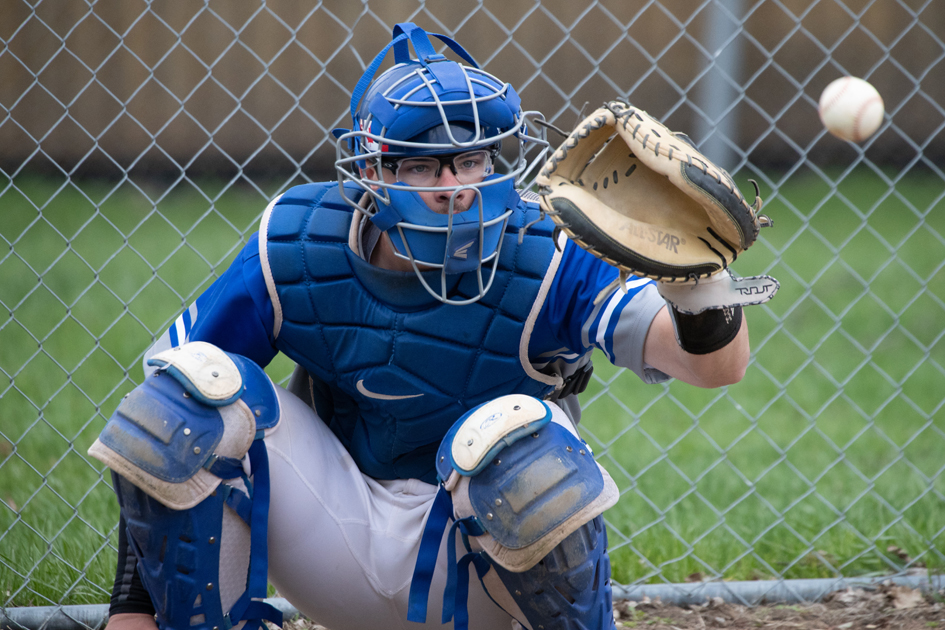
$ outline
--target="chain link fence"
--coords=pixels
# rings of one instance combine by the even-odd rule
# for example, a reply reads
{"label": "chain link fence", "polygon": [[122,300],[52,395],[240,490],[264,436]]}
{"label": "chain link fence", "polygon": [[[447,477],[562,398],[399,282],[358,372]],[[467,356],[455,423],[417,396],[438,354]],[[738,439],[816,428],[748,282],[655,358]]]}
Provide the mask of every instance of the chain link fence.
{"label": "chain link fence", "polygon": [[[114,573],[117,507],[101,465],[84,454],[123,394],[140,381],[142,353],[223,269],[252,233],[269,198],[293,184],[333,177],[330,129],[345,125],[350,91],[396,22],[409,21],[456,38],[491,72],[515,84],[526,105],[567,129],[589,108],[619,95],[678,129],[731,170],[741,187],[756,178],[774,225],[737,265],[741,274],[771,273],[783,283],[776,300],[748,311],[754,355],[744,382],[719,390],[699,390],[677,383],[647,387],[599,358],[593,382],[582,398],[585,437],[620,486],[622,499],[607,515],[616,581],[625,584],[763,580],[773,588],[785,580],[938,573],[945,564],[945,119],[945,4],[931,0],[662,0],[426,2],[168,2],[9,1],[0,5],[0,301],[6,314],[0,323],[0,607],[105,603]],[[865,77],[881,91],[888,111],[879,133],[859,146],[843,142],[822,131],[816,101],[825,85],[843,74]],[[277,360],[269,374],[284,380],[291,366]]]}

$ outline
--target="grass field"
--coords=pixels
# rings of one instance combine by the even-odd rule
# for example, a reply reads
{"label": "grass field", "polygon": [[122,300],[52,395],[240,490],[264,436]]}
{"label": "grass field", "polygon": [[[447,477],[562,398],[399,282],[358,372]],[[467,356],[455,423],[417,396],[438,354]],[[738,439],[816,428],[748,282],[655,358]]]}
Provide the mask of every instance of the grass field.
{"label": "grass field", "polygon": [[[891,186],[885,177],[864,169],[838,178],[836,190],[815,175],[763,176],[766,211],[776,223],[737,265],[743,275],[768,271],[782,282],[779,296],[766,306],[748,309],[754,360],[743,383],[711,392],[679,384],[643,386],[632,376],[597,360],[596,378],[584,396],[586,438],[622,489],[622,501],[608,513],[615,579],[623,583],[643,579],[814,577],[883,573],[910,563],[939,570],[945,566],[945,306],[945,182],[933,176],[908,175]],[[98,463],[84,454],[123,394],[140,381],[140,356],[154,337],[213,280],[253,230],[266,198],[284,185],[261,191],[248,185],[228,188],[219,183],[135,186],[96,182],[68,183],[28,178],[0,192],[0,234],[9,248],[0,255],[0,302],[8,313],[0,327],[0,605],[105,602],[113,578],[116,504]],[[290,366],[282,359],[269,368],[275,379],[285,378]]]}

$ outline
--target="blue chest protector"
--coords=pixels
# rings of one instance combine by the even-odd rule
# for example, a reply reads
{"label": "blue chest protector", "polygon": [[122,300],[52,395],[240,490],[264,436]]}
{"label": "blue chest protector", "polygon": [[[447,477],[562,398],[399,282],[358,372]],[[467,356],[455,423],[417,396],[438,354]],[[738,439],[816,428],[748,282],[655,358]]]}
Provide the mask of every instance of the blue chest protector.
{"label": "blue chest protector", "polygon": [[[506,229],[494,283],[482,300],[465,306],[446,305],[429,297],[414,274],[377,269],[359,257],[348,245],[353,213],[342,197],[337,184],[309,184],[292,188],[277,201],[262,226],[277,312],[276,347],[311,373],[316,409],[349,451],[363,473],[379,479],[418,478],[436,484],[435,453],[445,433],[460,416],[483,402],[514,392],[542,398],[552,391],[552,385],[529,373],[520,356],[520,345],[529,343],[527,320],[541,308],[539,290],[555,253],[552,222],[546,219],[530,227],[519,244],[519,229],[539,218],[537,205],[518,200]],[[447,276],[456,295],[475,295],[475,273]],[[439,272],[428,277],[431,286],[439,286]],[[359,192],[347,188],[344,192],[355,200]]]}

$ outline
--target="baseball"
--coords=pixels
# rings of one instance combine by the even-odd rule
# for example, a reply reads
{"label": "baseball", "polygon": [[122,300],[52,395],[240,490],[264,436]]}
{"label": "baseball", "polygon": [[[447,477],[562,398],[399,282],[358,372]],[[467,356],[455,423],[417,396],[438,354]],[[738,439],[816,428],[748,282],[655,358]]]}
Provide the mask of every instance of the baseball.
{"label": "baseball", "polygon": [[871,136],[881,125],[884,114],[884,103],[876,89],[868,82],[859,78],[847,76],[835,80],[827,86],[820,97],[818,110],[821,121],[828,131],[839,138],[854,142],[861,142]]}

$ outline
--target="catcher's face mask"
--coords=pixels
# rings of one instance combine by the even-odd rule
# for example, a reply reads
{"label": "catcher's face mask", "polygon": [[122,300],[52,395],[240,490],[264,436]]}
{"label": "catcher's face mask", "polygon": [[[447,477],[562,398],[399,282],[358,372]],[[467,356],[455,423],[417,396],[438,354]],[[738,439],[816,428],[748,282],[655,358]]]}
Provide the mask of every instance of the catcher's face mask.
{"label": "catcher's face mask", "polygon": [[[481,298],[492,285],[506,224],[518,199],[515,190],[543,161],[547,146],[540,131],[529,136],[519,97],[511,86],[480,70],[465,50],[451,39],[434,34],[471,66],[451,61],[435,51],[426,33],[409,22],[395,26],[393,41],[384,48],[367,69],[353,92],[351,107],[353,129],[333,132],[338,139],[336,167],[340,181],[354,183],[371,196],[373,203],[358,205],[382,231],[387,231],[397,256],[409,261],[429,294],[447,304],[468,304]],[[478,294],[471,296],[448,296],[448,274],[477,273]],[[496,173],[495,164],[502,141],[511,138],[519,149],[508,172]],[[428,206],[419,193],[449,193],[449,204],[436,212]],[[370,82],[390,48],[394,48],[396,65]],[[421,270],[439,270],[438,283]],[[408,44],[412,44],[419,59],[410,58]],[[525,154],[529,148],[538,148],[530,161]],[[395,175],[385,181],[383,169]],[[447,169],[453,177],[441,177]]]}

